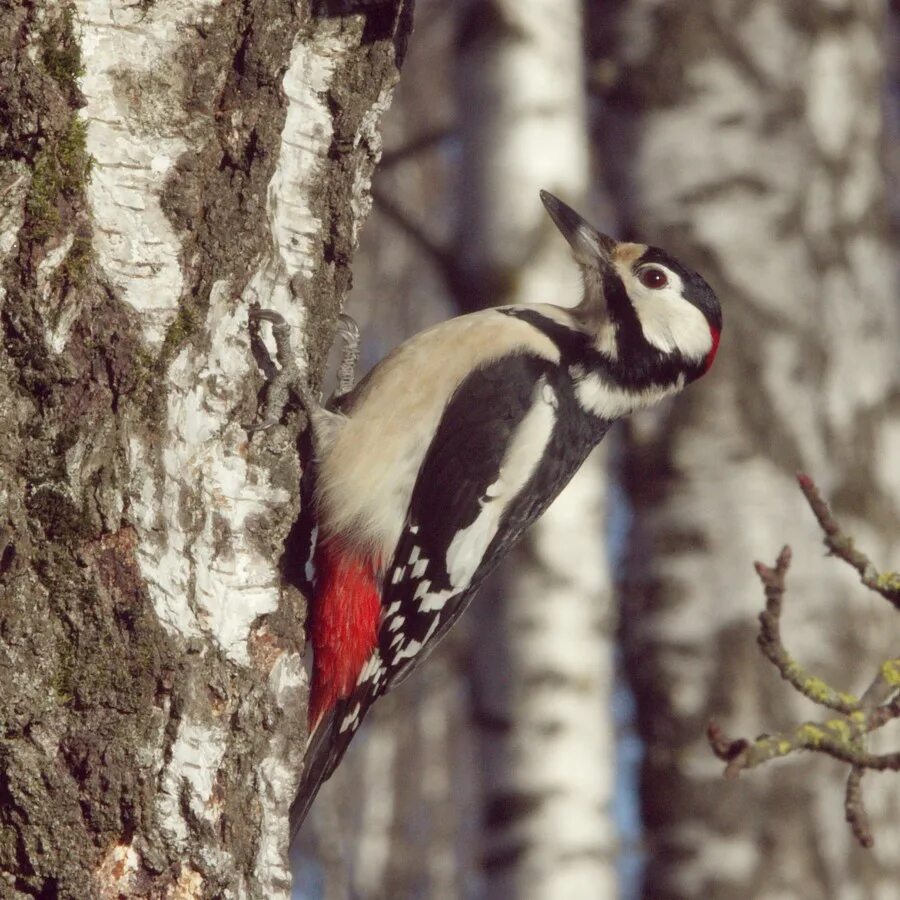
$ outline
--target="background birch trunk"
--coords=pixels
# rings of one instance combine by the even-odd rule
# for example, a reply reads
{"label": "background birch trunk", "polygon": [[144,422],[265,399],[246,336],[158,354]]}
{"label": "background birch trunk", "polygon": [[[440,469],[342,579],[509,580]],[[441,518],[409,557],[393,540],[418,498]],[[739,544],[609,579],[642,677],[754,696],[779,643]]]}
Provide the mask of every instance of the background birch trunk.
{"label": "background birch trunk", "polygon": [[[610,588],[603,538],[604,475],[600,458],[593,457],[514,553],[497,580],[474,605],[473,711],[482,746],[484,818],[482,844],[485,896],[496,898],[614,897],[614,841],[611,811],[614,742],[611,716],[612,668]],[[459,129],[462,145],[457,300],[465,308],[538,301],[571,304],[581,299],[578,275],[567,248],[539,203],[538,190],[544,187],[583,208],[589,176],[582,61],[583,36],[580,4],[574,0],[519,3],[512,0],[467,3],[460,12],[457,61]]]}
{"label": "background birch trunk", "polygon": [[288,891],[287,814],[304,748],[306,688],[302,665],[304,599],[282,581],[278,562],[298,507],[299,462],[292,427],[247,438],[260,382],[248,348],[247,307],[254,299],[285,314],[315,373],[323,360],[349,279],[349,263],[366,210],[369,180],[380,151],[377,123],[389,100],[411,24],[411,3],[311,4],[289,0],[166,0],[0,3],[0,421],[0,868],[3,896],[285,897]]}
{"label": "background birch trunk", "polygon": [[897,889],[898,784],[893,776],[866,779],[877,847],[873,852],[859,850],[842,820],[843,768],[808,758],[725,785],[704,740],[705,723],[712,715],[736,733],[771,732],[815,714],[758,654],[754,634],[763,596],[750,564],[755,558],[771,563],[784,541],[795,549],[786,602],[786,640],[803,662],[852,692],[862,690],[875,664],[896,650],[897,618],[822,556],[816,527],[793,480],[797,468],[813,474],[855,537],[887,568],[900,562],[900,520],[897,283],[883,196],[882,129],[884,5],[876,2],[636,2],[597,11],[595,80],[607,103],[596,130],[620,208],[631,232],[676,254],[705,273],[723,300],[725,328],[718,362],[710,376],[662,414],[634,419],[620,465],[634,516],[624,580],[623,633],[645,749],[641,796],[648,847],[645,897],[885,897]]}

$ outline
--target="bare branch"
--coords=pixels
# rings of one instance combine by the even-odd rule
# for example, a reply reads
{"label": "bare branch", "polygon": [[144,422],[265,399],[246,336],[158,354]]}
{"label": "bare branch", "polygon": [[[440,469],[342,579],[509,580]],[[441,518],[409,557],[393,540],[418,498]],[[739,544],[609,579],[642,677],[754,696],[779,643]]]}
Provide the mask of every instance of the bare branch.
{"label": "bare branch", "polygon": [[762,652],[776,667],[780,673],[796,690],[816,703],[847,715],[859,709],[859,699],[850,694],[834,690],[821,679],[810,674],[788,654],[782,642],[780,632],[780,619],[785,588],[785,577],[791,561],[791,549],[786,545],[779,555],[774,570],[759,562],[755,563],[755,567],[764,587],[766,599],[766,610],[760,614],[760,630],[758,642]]}
{"label": "bare branch", "polygon": [[865,769],[859,766],[853,766],[848,778],[845,796],[845,817],[854,835],[861,846],[868,848],[874,847],[874,837],[872,833],[868,816],[864,803],[862,792],[862,779],[865,773]]}
{"label": "bare branch", "polygon": [[[891,659],[882,663],[878,674],[862,696],[860,703],[863,709],[872,712],[879,710],[890,710],[900,705],[900,700],[895,698],[900,688],[900,659]],[[895,711],[889,718],[896,718],[899,714]]]}
{"label": "bare branch", "polygon": [[[727,762],[725,773],[726,778],[736,778],[742,770],[754,768],[768,761],[800,751],[812,751],[821,752],[864,769],[900,771],[900,753],[874,754],[863,750],[859,739],[873,730],[872,724],[861,712],[849,716],[840,716],[820,723],[805,722],[788,731],[763,735],[753,741],[729,740],[716,723],[711,723],[708,730],[711,746],[716,755]],[[885,723],[877,720],[878,728]]]}
{"label": "bare branch", "polygon": [[[900,771],[900,752],[874,754],[866,750],[865,736],[900,716],[900,657],[885,661],[861,698],[834,688],[820,678],[809,673],[791,657],[783,643],[780,628],[786,576],[791,560],[790,546],[784,546],[773,568],[758,562],[754,565],[764,587],[766,607],[760,618],[759,646],[764,655],[799,693],[816,703],[840,714],[823,722],[805,722],[788,731],[762,735],[754,740],[728,738],[716,722],[709,723],[707,734],[710,747],[718,758],[726,762],[725,777],[734,779],[744,770],[799,751],[812,751],[826,754],[851,765],[845,796],[845,817],[861,846],[872,847],[874,842],[862,793],[862,778],[867,770]],[[825,535],[824,541],[831,554],[844,560],[859,572],[863,584],[900,608],[900,576],[894,573],[880,574],[865,554],[855,548],[853,540],[844,533],[810,477],[799,473],[798,482]]]}
{"label": "bare branch", "polygon": [[456,129],[451,126],[444,126],[417,136],[398,147],[383,152],[379,166],[382,171],[406,161],[419,154],[430,150],[450,139],[456,135]]}
{"label": "bare branch", "polygon": [[824,542],[830,553],[845,561],[859,573],[862,582],[867,588],[877,592],[900,610],[900,573],[890,572],[880,574],[866,554],[856,548],[853,539],[845,534],[810,476],[799,472],[796,479],[825,535]]}

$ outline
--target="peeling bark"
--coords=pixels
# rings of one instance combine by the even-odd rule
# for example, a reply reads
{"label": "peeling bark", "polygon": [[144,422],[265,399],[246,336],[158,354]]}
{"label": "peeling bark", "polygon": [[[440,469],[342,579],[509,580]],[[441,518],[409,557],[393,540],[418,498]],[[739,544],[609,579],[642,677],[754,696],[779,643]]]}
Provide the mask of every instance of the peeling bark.
{"label": "peeling bark", "polygon": [[809,760],[725,785],[704,741],[706,721],[713,716],[728,730],[752,734],[785,726],[809,714],[756,652],[755,635],[760,602],[751,560],[772,558],[786,541],[795,547],[785,636],[806,667],[850,692],[862,689],[871,666],[891,653],[892,612],[867,603],[854,581],[822,563],[814,522],[792,482],[797,468],[812,473],[843,519],[886,567],[896,565],[900,548],[900,484],[897,479],[898,403],[896,272],[890,254],[882,169],[883,5],[875,2],[636,2],[601,10],[593,74],[606,105],[596,127],[619,203],[634,236],[667,248],[707,275],[723,302],[725,328],[716,367],[669,410],[634,420],[621,468],[635,516],[624,575],[624,638],[645,746],[642,805],[648,845],[646,895],[661,898],[773,896],[814,897],[874,896],[894,891],[898,872],[892,851],[899,807],[895,780],[872,780],[873,829],[885,829],[881,850],[857,850],[839,812],[844,781],[834,767]]}
{"label": "peeling bark", "polygon": [[5,435],[0,456],[0,872],[13,896],[284,897],[289,890],[287,811],[302,762],[307,690],[302,664],[304,599],[282,579],[280,559],[300,509],[296,419],[250,439],[242,424],[253,420],[260,381],[248,348],[246,310],[254,299],[281,312],[291,321],[314,378],[321,368],[350,278],[349,264],[368,205],[369,180],[381,150],[377,122],[389,101],[411,25],[411,3],[314,4],[280,0],[193,0],[0,3],[0,417]]}

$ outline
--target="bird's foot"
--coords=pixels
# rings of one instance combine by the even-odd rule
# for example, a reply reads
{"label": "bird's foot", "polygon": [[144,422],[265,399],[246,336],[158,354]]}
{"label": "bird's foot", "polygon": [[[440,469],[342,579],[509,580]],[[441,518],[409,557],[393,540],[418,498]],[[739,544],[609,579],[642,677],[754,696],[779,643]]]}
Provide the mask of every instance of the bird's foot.
{"label": "bird's foot", "polygon": [[[304,399],[307,388],[299,373],[290,339],[290,325],[281,314],[273,310],[261,308],[258,304],[252,304],[249,313],[249,324],[251,351],[257,364],[267,379],[267,393],[260,421],[244,426],[250,433],[267,429],[278,423],[292,394]],[[263,320],[270,323],[276,349],[277,367],[260,335],[260,324]]]}
{"label": "bird's foot", "polygon": [[355,320],[347,314],[341,314],[339,318],[338,335],[342,342],[341,358],[337,372],[337,385],[331,401],[339,399],[349,393],[355,385],[356,379],[356,368],[360,354],[360,330]]}

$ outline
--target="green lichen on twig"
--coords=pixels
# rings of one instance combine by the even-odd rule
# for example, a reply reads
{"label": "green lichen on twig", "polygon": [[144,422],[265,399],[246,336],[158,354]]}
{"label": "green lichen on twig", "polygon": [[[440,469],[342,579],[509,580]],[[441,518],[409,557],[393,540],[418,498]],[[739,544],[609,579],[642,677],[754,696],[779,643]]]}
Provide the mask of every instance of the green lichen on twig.
{"label": "green lichen on twig", "polygon": [[885,572],[876,575],[874,579],[875,588],[881,593],[887,596],[896,596],[900,597],[900,573],[892,572]]}
{"label": "green lichen on twig", "polygon": [[[754,740],[729,739],[715,722],[711,722],[708,729],[708,739],[713,752],[726,763],[725,777],[736,777],[742,771],[800,751],[824,753],[851,765],[845,797],[845,815],[857,840],[865,847],[871,847],[874,841],[864,803],[861,782],[867,770],[900,770],[900,753],[873,754],[866,751],[865,736],[900,715],[900,658],[884,661],[869,687],[860,698],[831,686],[822,679],[806,671],[786,650],[779,630],[786,576],[791,560],[791,549],[785,545],[773,568],[757,562],[755,566],[765,591],[767,609],[761,614],[758,642],[763,653],[795,690],[816,703],[841,714],[821,722],[805,722],[788,731],[762,735]],[[900,608],[899,579],[893,573],[879,574],[867,556],[855,547],[852,538],[845,534],[809,476],[799,474],[798,482],[825,535],[825,543],[832,554],[844,560],[859,572],[862,583]]]}
{"label": "green lichen on twig", "polygon": [[758,642],[762,652],[776,667],[782,676],[799,692],[814,702],[845,714],[851,713],[858,708],[859,700],[851,694],[833,689],[823,679],[809,673],[789,655],[782,642],[780,632],[780,621],[786,574],[791,560],[791,548],[784,546],[773,569],[758,562],[755,567],[764,587],[766,599],[766,609],[760,616],[760,630]]}
{"label": "green lichen on twig", "polygon": [[860,579],[865,586],[881,595],[900,610],[900,574],[891,572],[881,574],[875,567],[867,555],[856,548],[852,537],[844,533],[813,481],[808,475],[801,473],[798,477],[798,482],[824,534],[824,542],[830,553],[851,565],[860,574]]}

